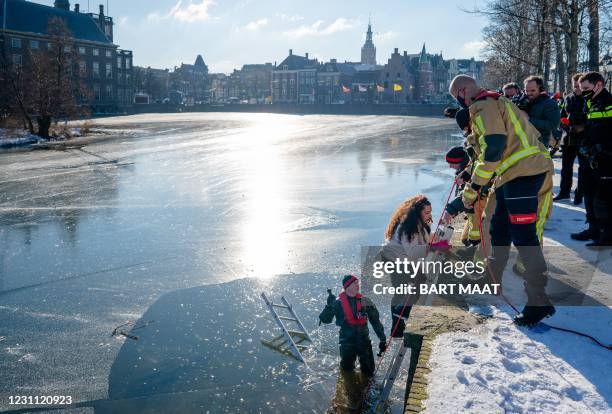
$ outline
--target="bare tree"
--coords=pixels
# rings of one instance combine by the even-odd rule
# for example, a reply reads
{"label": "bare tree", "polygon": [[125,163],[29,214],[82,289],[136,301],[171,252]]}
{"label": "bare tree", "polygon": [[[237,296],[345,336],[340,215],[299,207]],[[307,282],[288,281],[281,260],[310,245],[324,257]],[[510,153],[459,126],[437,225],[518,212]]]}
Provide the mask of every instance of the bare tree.
{"label": "bare tree", "polygon": [[[47,31],[49,35],[49,47],[35,50],[29,49],[23,60],[23,65],[11,65],[4,56],[2,62],[3,76],[11,89],[14,102],[30,131],[44,138],[48,138],[51,124],[54,120],[71,118],[83,115],[85,111],[77,105],[76,99],[85,93],[83,85],[77,75],[78,71],[77,67],[74,39],[64,20],[57,17],[49,19]],[[33,124],[33,118],[36,118],[37,130]]]}

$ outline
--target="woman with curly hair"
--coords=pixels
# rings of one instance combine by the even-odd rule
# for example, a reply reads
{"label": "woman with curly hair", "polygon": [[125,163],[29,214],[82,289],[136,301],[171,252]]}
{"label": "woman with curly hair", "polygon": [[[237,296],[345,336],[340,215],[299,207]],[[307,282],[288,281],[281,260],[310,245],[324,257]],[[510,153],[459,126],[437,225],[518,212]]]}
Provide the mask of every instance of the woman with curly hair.
{"label": "woman with curly hair", "polygon": [[[385,231],[385,242],[382,255],[385,260],[394,262],[398,257],[401,261],[405,258],[411,261],[416,261],[426,256],[431,239],[432,207],[430,202],[425,195],[420,194],[406,200],[395,210]],[[402,338],[405,328],[405,320],[407,320],[413,305],[418,299],[419,295],[400,295],[396,294],[392,300],[391,310],[392,314],[392,325],[391,330],[393,337]],[[392,286],[397,287],[404,283],[412,282],[418,285],[422,279],[422,275],[417,275],[414,279],[406,280],[406,275],[394,273],[390,274]]]}

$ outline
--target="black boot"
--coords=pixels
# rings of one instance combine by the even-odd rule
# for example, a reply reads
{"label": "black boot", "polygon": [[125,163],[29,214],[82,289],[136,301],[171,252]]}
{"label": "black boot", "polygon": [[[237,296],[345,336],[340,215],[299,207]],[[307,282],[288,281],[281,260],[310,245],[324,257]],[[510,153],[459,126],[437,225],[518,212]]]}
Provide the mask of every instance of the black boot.
{"label": "black boot", "polygon": [[522,326],[532,327],[538,324],[542,320],[547,317],[553,316],[556,311],[553,305],[542,288],[540,288],[538,293],[530,292],[530,288],[526,286],[528,298],[527,303],[522,312],[514,317],[514,321],[517,325]]}
{"label": "black boot", "polygon": [[532,306],[526,305],[521,313],[514,317],[514,322],[519,326],[523,326],[532,327],[538,324],[542,320],[547,317],[553,316],[556,311],[553,306]]}
{"label": "black boot", "polygon": [[577,233],[574,233],[569,236],[574,240],[583,241],[593,240],[596,235],[594,231],[590,228]]}
{"label": "black boot", "polygon": [[578,194],[574,196],[573,204],[576,205],[578,205],[582,204],[583,200],[583,196],[580,194]]}

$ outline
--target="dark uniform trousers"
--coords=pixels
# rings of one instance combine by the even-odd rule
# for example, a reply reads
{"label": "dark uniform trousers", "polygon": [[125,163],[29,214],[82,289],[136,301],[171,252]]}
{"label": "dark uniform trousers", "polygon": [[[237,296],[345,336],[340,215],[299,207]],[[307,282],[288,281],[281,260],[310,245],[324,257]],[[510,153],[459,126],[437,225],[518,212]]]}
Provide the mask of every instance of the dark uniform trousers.
{"label": "dark uniform trousers", "polygon": [[526,271],[525,276],[525,288],[529,298],[535,298],[544,294],[547,281],[545,273],[547,268],[540,244],[544,223],[549,212],[551,200],[551,192],[546,188],[552,185],[550,176],[545,173],[539,175],[518,177],[494,190],[497,203],[491,222],[490,231],[493,253],[490,259],[490,268],[497,282],[501,283],[502,274],[508,260],[511,242],[517,247]]}

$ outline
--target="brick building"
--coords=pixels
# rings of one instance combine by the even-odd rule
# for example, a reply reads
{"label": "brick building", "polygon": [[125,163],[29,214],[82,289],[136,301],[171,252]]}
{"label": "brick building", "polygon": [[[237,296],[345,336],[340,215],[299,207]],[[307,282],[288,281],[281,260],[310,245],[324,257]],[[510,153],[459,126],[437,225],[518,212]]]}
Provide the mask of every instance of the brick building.
{"label": "brick building", "polygon": [[308,53],[303,56],[294,55],[290,48],[289,56],[278,65],[272,73],[272,101],[275,103],[315,103],[315,93],[319,63],[316,59],[310,59]]}
{"label": "brick building", "polygon": [[484,62],[468,59],[460,59],[444,60],[442,54],[428,54],[424,43],[421,53],[415,54],[409,54],[405,51],[401,55],[396,48],[386,64],[381,71],[380,81],[385,90],[381,97],[384,102],[404,103],[409,102],[446,102],[448,98],[448,87],[452,79],[458,74],[463,73],[474,77],[478,80],[482,79],[484,72]]}
{"label": "brick building", "polygon": [[104,6],[100,5],[98,14],[80,12],[80,4],[76,4],[71,12],[69,0],[55,0],[54,8],[23,0],[4,0],[0,9],[0,39],[2,52],[13,65],[20,66],[22,70],[26,70],[29,56],[41,50],[52,47],[48,24],[51,18],[62,18],[73,36],[75,51],[68,51],[78,58],[75,64],[76,74],[90,93],[78,98],[81,104],[90,106],[94,112],[115,112],[124,110],[131,106],[133,98],[132,73],[133,55],[131,51],[119,49],[113,38],[113,18],[104,15]]}

